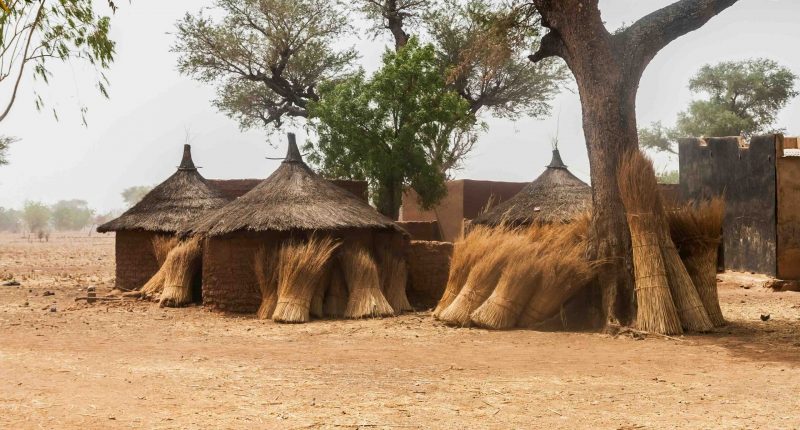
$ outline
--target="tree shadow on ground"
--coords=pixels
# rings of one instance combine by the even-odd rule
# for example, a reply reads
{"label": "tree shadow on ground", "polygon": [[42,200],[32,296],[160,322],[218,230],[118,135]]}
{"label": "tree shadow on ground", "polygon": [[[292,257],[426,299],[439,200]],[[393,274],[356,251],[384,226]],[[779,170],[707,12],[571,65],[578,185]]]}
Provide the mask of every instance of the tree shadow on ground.
{"label": "tree shadow on ground", "polygon": [[755,361],[788,363],[800,367],[800,321],[778,320],[771,320],[767,321],[733,321],[709,334],[693,337],[702,345],[714,345],[722,347],[729,351],[733,356]]}

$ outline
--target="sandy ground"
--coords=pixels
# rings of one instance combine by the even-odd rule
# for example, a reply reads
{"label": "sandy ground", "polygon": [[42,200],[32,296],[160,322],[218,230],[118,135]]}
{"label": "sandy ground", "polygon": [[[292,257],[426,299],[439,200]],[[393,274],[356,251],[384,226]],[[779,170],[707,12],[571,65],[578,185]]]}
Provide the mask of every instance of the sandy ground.
{"label": "sandy ground", "polygon": [[[292,326],[208,312],[202,308],[162,309],[154,304],[136,301],[91,305],[73,300],[95,284],[102,296],[113,286],[113,237],[55,237],[48,243],[32,243],[6,234],[0,237],[0,279],[15,278],[22,286],[0,286],[0,429],[40,428],[183,428],[298,428],[440,428],[444,429],[575,428],[627,429],[696,428],[800,429],[800,293],[774,293],[762,288],[757,276],[723,275],[720,290],[724,312],[732,324],[714,333],[669,339],[650,337],[646,339],[593,333],[491,332],[475,329],[451,329],[434,322],[428,313],[371,321],[322,321]],[[770,313],[766,323],[759,316]]]}

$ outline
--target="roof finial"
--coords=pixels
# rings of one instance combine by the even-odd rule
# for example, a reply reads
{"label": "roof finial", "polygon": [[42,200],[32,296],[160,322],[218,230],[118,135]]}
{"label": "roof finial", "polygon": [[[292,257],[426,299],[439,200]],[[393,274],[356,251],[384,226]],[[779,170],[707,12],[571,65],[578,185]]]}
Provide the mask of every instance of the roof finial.
{"label": "roof finial", "polygon": [[184,144],[183,158],[178,168],[180,170],[197,170],[197,169],[193,162],[191,154],[191,145],[187,144]]}
{"label": "roof finial", "polygon": [[294,133],[288,133],[288,149],[286,157],[283,162],[303,162],[302,157],[298,148],[296,140],[296,137]]}
{"label": "roof finial", "polygon": [[546,167],[551,168],[557,168],[566,169],[567,167],[563,162],[561,158],[559,150],[558,151],[557,147],[552,150],[553,155],[550,164]]}

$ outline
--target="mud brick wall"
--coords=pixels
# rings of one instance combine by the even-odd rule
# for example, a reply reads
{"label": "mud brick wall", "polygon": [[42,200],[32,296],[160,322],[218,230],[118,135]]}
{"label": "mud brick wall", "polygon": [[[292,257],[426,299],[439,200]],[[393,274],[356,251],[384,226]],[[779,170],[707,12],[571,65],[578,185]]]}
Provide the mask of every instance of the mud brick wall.
{"label": "mud brick wall", "polygon": [[395,223],[408,232],[412,240],[433,241],[440,241],[442,240],[438,222],[434,221],[401,221]]}
{"label": "mud brick wall", "polygon": [[792,280],[800,279],[800,157],[792,156],[784,156],[783,149],[797,149],[799,142],[797,137],[786,137],[779,141],[779,149],[777,163],[777,278]]}
{"label": "mud brick wall", "polygon": [[771,135],[753,138],[749,143],[737,137],[680,140],[679,149],[681,198],[686,199],[703,199],[718,195],[724,195],[726,200],[726,210],[723,233],[723,252],[725,268],[730,270],[749,271],[775,276],[777,272],[777,242],[776,219],[777,215],[776,172],[776,144],[778,136]]}
{"label": "mud brick wall", "polygon": [[408,252],[410,287],[408,291],[408,297],[414,307],[419,308],[433,308],[442,296],[447,283],[451,259],[453,251],[453,244],[448,242],[420,241],[411,241]]}
{"label": "mud brick wall", "polygon": [[215,310],[238,313],[256,313],[261,301],[261,296],[253,268],[254,256],[259,247],[269,239],[268,235],[258,234],[245,235],[237,233],[219,238],[210,238],[206,240],[204,248],[202,277],[203,281],[203,304]]}
{"label": "mud brick wall", "polygon": [[115,237],[115,248],[116,272],[115,287],[125,290],[135,290],[141,288],[159,269],[152,246],[152,239],[158,235],[156,233],[140,231],[118,231]]}

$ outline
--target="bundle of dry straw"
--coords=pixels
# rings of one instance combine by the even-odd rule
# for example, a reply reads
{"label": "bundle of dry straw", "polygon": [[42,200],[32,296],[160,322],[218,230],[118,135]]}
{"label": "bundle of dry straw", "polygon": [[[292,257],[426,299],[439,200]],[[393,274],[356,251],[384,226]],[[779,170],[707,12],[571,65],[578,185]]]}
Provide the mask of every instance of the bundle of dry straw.
{"label": "bundle of dry straw", "polygon": [[386,298],[396,315],[400,315],[404,312],[413,310],[406,293],[406,289],[408,277],[407,261],[404,254],[402,238],[390,238],[384,243],[380,244],[376,247],[380,263],[380,273],[382,290]]}
{"label": "bundle of dry straw", "polygon": [[542,245],[547,247],[547,252],[540,252],[539,264],[542,268],[538,286],[524,307],[517,321],[517,327],[530,328],[558,314],[564,304],[577,293],[588,285],[595,276],[598,263],[588,258],[590,216],[586,214],[574,220],[571,224],[553,227],[551,234],[546,238]]}
{"label": "bundle of dry straw", "polygon": [[140,289],[142,298],[153,297],[162,292],[164,285],[164,279],[166,272],[162,270],[165,261],[169,253],[179,242],[175,236],[164,235],[160,235],[155,237],[151,240],[151,244],[159,269],[144,286]]}
{"label": "bundle of dry straw", "polygon": [[618,181],[622,199],[625,207],[631,236],[635,278],[635,286],[637,306],[637,323],[640,329],[661,334],[682,334],[681,322],[671,294],[664,260],[662,256],[660,237],[664,220],[658,212],[658,189],[652,164],[638,149],[627,153],[623,156],[618,174]]}
{"label": "bundle of dry straw", "polygon": [[505,228],[495,228],[485,235],[481,234],[478,238],[472,238],[473,241],[479,240],[486,243],[474,244],[474,249],[485,249],[483,255],[478,256],[477,261],[469,271],[464,284],[453,301],[437,317],[446,324],[458,326],[469,326],[471,322],[471,314],[491,295],[499,281],[507,264],[516,258],[516,252],[529,241],[525,236]]}
{"label": "bundle of dry straw", "polygon": [[725,209],[724,201],[720,196],[704,202],[691,202],[680,208],[668,213],[670,232],[673,240],[679,249],[680,255],[695,286],[705,309],[714,326],[723,326],[725,322],[719,303],[716,279],[716,271],[719,243],[720,245]]}
{"label": "bundle of dry straw", "polygon": [[377,265],[366,247],[355,244],[351,244],[342,249],[340,255],[340,263],[349,294],[347,305],[344,314],[348,318],[362,318],[392,316],[395,312],[381,291],[380,280]]}
{"label": "bundle of dry straw", "polygon": [[466,283],[470,271],[485,254],[490,250],[493,245],[491,238],[493,234],[493,230],[487,227],[479,226],[472,229],[466,237],[455,243],[450,268],[448,280],[445,290],[433,313],[434,318],[439,318],[441,313],[454,301]]}
{"label": "bundle of dry straw", "polygon": [[275,247],[266,245],[260,247],[255,254],[254,261],[254,269],[258,286],[261,296],[261,303],[257,313],[258,319],[271,319],[277,304],[278,296],[278,253]]}
{"label": "bundle of dry straw", "polygon": [[306,243],[291,241],[284,244],[279,251],[278,264],[278,300],[272,317],[274,321],[286,323],[302,323],[310,320],[310,309],[312,298],[321,281],[329,261],[338,245],[332,238],[312,236]]}
{"label": "bundle of dry straw", "polygon": [[200,238],[194,237],[182,242],[169,252],[162,268],[165,272],[164,281],[164,287],[159,302],[161,306],[175,307],[185,305],[192,302],[192,284],[199,274],[202,256],[202,243]]}

